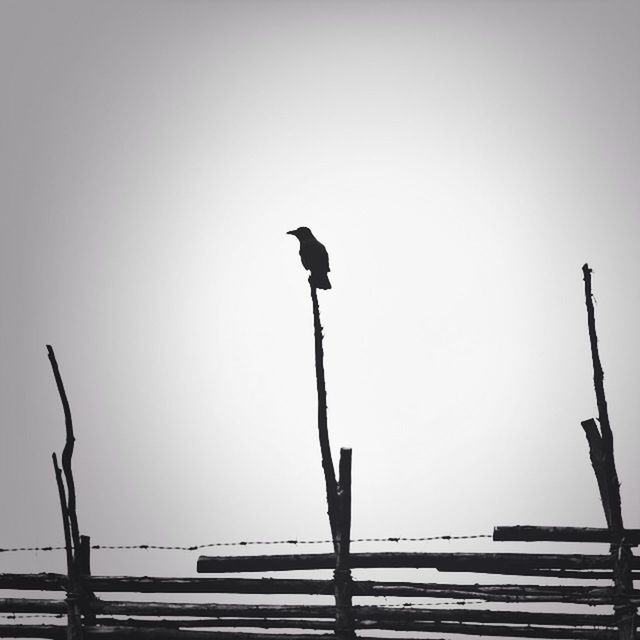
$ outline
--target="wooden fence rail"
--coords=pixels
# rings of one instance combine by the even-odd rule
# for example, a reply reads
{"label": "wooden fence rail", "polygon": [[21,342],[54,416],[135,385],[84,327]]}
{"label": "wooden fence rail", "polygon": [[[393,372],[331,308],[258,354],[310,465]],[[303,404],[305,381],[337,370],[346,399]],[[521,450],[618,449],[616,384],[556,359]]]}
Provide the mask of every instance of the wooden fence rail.
{"label": "wooden fence rail", "polygon": [[[593,604],[613,604],[614,587],[559,585],[476,584],[421,583],[416,582],[353,580],[352,585],[352,595],[363,597],[396,597],[461,599],[514,602],[563,602]],[[182,593],[199,593],[319,595],[334,596],[334,581],[330,579],[220,578],[113,577],[92,576],[86,584],[95,592]],[[64,590],[66,577],[61,574],[43,574],[37,575],[4,574],[0,579],[0,588],[49,591],[54,590]],[[631,595],[634,601],[640,601],[640,591],[634,590]]]}
{"label": "wooden fence rail", "polygon": [[[355,553],[350,555],[350,567],[359,569],[366,568],[374,569],[385,568],[432,568],[441,571],[466,571],[480,573],[486,569],[495,574],[503,569],[509,572],[522,569],[567,569],[584,570],[603,569],[612,570],[612,560],[610,555],[565,554],[486,553],[416,553],[389,552],[385,553]],[[258,572],[331,569],[335,567],[335,554],[293,554],[289,555],[219,556],[199,556],[196,570],[200,573]],[[640,558],[633,558],[631,564],[632,568],[640,568]]]}
{"label": "wooden fence rail", "polygon": [[[640,559],[634,557],[630,547],[640,545],[640,529],[624,529],[618,479],[595,330],[590,268],[584,265],[585,298],[599,422],[591,419],[582,422],[608,528],[519,526],[494,528],[494,541],[609,543],[609,554],[545,553],[486,553],[401,552],[351,553],[350,543],[351,515],[351,449],[340,450],[339,476],[336,481],[328,431],[322,331],[317,293],[311,284],[318,405],[318,429],[333,553],[236,556],[199,556],[196,572],[226,575],[210,577],[91,576],[90,568],[90,540],[80,534],[71,461],[75,441],[70,407],[52,347],[47,349],[64,412],[66,438],[61,469],[53,455],[65,540],[68,573],[0,574],[0,589],[65,593],[65,598],[0,598],[1,613],[66,617],[66,624],[0,624],[0,637],[81,640],[115,639],[122,640],[355,640],[358,631],[384,632],[366,640],[392,640],[396,632],[424,634],[595,640],[635,640],[637,633],[636,609],[640,603],[640,590],[635,590],[633,580],[640,578]],[[441,572],[540,577],[539,584],[477,584],[416,581],[353,580],[352,571],[384,568],[434,570]],[[308,604],[227,602],[174,602],[107,600],[95,596],[103,593],[206,594],[250,594],[258,596],[306,596]],[[298,571],[333,570],[332,578],[247,577],[241,574]],[[572,605],[613,606],[613,613],[585,612]],[[532,611],[512,604],[552,604],[555,611]],[[386,597],[418,600],[405,606],[391,606]],[[607,580],[610,584],[575,584],[574,580]],[[455,601],[457,606],[436,607],[440,600]],[[499,603],[499,608],[486,609],[487,603]],[[377,597],[376,604],[359,600]]]}

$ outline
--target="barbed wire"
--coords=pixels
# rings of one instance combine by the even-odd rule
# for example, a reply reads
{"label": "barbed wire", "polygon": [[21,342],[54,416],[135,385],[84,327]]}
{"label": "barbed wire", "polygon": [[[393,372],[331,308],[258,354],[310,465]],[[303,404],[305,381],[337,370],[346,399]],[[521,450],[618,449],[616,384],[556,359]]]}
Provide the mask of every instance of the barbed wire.
{"label": "barbed wire", "polygon": [[37,614],[6,614],[0,615],[0,619],[11,620],[18,620],[27,619],[48,617],[49,618],[58,618],[60,619],[67,616],[67,614],[59,613],[41,613]]}
{"label": "barbed wire", "polygon": [[[391,608],[395,608],[400,609],[414,607],[412,608],[429,609],[436,606],[454,606],[452,605],[466,606],[470,604],[475,605],[480,604],[485,605],[486,601],[479,599],[469,599],[467,600],[456,600],[432,602],[424,603],[426,602],[406,602],[398,604],[392,604],[386,603],[379,607],[384,609]],[[368,605],[357,605],[360,606],[370,606]]]}
{"label": "barbed wire", "polygon": [[[266,540],[219,542],[191,545],[154,545],[150,544],[122,545],[103,545],[99,544],[91,545],[91,549],[96,550],[171,550],[194,551],[207,548],[220,547],[236,547],[266,545],[292,545],[329,544],[335,541],[331,539],[309,540],[285,539],[287,540]],[[380,537],[358,538],[352,539],[350,543],[383,542],[391,542],[396,543],[409,542],[443,541],[477,539],[492,539],[492,534],[473,534],[471,535],[445,535],[418,537]],[[0,548],[0,553],[19,552],[42,552],[65,550],[65,546],[49,546],[36,547],[16,547]]]}

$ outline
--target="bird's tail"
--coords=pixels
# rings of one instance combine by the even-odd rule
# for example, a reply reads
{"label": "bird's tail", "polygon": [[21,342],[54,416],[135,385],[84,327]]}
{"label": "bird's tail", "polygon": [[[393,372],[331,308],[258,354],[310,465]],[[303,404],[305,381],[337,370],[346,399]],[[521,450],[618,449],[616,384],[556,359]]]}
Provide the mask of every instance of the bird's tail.
{"label": "bird's tail", "polygon": [[325,290],[332,289],[331,284],[326,273],[316,273],[310,275],[309,280],[312,285],[316,288]]}

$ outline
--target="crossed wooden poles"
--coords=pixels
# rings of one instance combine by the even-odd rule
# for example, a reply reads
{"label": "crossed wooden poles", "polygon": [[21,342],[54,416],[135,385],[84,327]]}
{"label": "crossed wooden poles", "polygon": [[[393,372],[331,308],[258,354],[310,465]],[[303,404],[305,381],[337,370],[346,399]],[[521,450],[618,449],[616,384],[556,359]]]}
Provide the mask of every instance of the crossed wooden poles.
{"label": "crossed wooden poles", "polygon": [[[611,542],[610,553],[614,574],[615,604],[614,609],[620,640],[631,640],[635,638],[637,607],[631,600],[633,589],[632,563],[633,559],[630,542],[627,538],[623,524],[619,483],[614,457],[613,436],[610,425],[604,388],[604,374],[599,356],[591,278],[592,270],[585,263],[582,268],[584,281],[588,328],[594,376],[594,385],[598,410],[598,421],[589,418],[581,423],[587,437],[592,465],[595,473]],[[341,449],[339,482],[336,483],[329,441],[327,422],[326,390],[323,360],[322,336],[316,288],[310,283],[314,319],[315,357],[318,401],[318,428],[326,488],[329,518],[334,544],[336,560],[335,577],[336,623],[336,635],[342,640],[354,637],[351,596],[351,580],[349,558],[350,505],[351,449]]]}
{"label": "crossed wooden poles", "polygon": [[[547,540],[610,543],[609,556],[522,554],[396,553],[350,554],[351,501],[351,449],[341,448],[337,480],[328,435],[322,327],[316,288],[310,284],[313,312],[318,414],[318,431],[334,554],[236,557],[200,557],[197,572],[240,571],[334,568],[334,580],[259,580],[227,578],[90,578],[88,536],[80,535],[71,462],[75,441],[70,407],[52,347],[46,347],[65,416],[66,440],[60,469],[55,452],[52,456],[61,505],[67,562],[67,577],[49,576],[0,576],[0,587],[9,588],[45,588],[48,579],[56,589],[59,581],[66,588],[67,640],[84,640],[83,622],[91,627],[90,638],[100,629],[94,626],[96,613],[117,615],[119,611],[149,615],[214,615],[231,612],[235,605],[103,602],[95,599],[91,590],[142,591],[150,592],[325,593],[332,587],[336,607],[271,607],[280,619],[315,610],[319,618],[335,613],[333,621],[297,622],[295,627],[332,630],[337,640],[355,640],[355,627],[384,629],[436,631],[537,637],[610,637],[609,632],[579,629],[500,628],[495,623],[579,625],[611,623],[607,617],[596,614],[566,614],[494,611],[405,610],[397,612],[398,620],[385,619],[395,613],[374,607],[352,607],[352,595],[374,595],[440,597],[445,593],[461,598],[478,597],[495,601],[567,602],[601,604],[611,601],[611,590],[595,587],[516,585],[451,585],[352,581],[351,569],[361,567],[431,567],[443,570],[575,578],[607,578],[613,568],[614,623],[618,640],[633,640],[636,636],[638,593],[633,591],[633,578],[640,568],[640,560],[632,556],[631,547],[640,544],[640,530],[624,530],[619,485],[597,341],[590,269],[586,263],[583,269],[588,326],[599,420],[582,421],[604,510],[607,529],[581,529],[570,527],[498,527],[493,540]],[[41,611],[45,601],[34,603],[24,599],[10,606]],[[268,605],[251,610],[241,606],[243,615],[267,615]],[[179,632],[179,638],[202,637],[200,632]],[[490,627],[464,624],[465,630],[450,624],[490,622]],[[152,635],[151,629],[131,628],[129,632]],[[268,627],[288,626],[284,621],[269,620]],[[160,634],[169,638],[172,632],[168,628]],[[49,606],[59,612],[59,604],[52,602]],[[252,640],[261,640],[260,634],[251,634]],[[54,628],[49,637],[58,637]],[[235,633],[236,639],[247,634]]]}

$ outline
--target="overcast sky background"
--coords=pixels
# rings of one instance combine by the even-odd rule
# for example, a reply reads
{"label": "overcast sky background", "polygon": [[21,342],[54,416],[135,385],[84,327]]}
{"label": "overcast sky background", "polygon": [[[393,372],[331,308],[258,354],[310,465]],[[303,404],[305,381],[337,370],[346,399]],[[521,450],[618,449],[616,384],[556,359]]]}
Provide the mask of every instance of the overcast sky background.
{"label": "overcast sky background", "polygon": [[[95,2],[4,0],[0,6],[1,129],[0,402],[3,424],[0,451],[0,547],[63,543],[59,507],[50,456],[64,445],[64,422],[44,345],[54,345],[73,411],[77,441],[74,463],[81,529],[99,544],[188,544],[236,540],[328,537],[328,527],[317,437],[311,303],[296,240],[284,232],[306,224],[329,249],[333,290],[320,293],[325,339],[330,434],[336,457],[340,445],[353,447],[353,537],[488,533],[497,524],[605,525],[580,421],[596,415],[581,272],[585,260],[594,268],[597,319],[627,527],[640,527],[640,392],[640,170],[640,4],[630,1],[293,2],[117,1]],[[102,552],[94,557],[95,572],[195,573],[195,554],[167,555],[159,562]],[[62,555],[3,555],[3,570],[64,568]]]}

